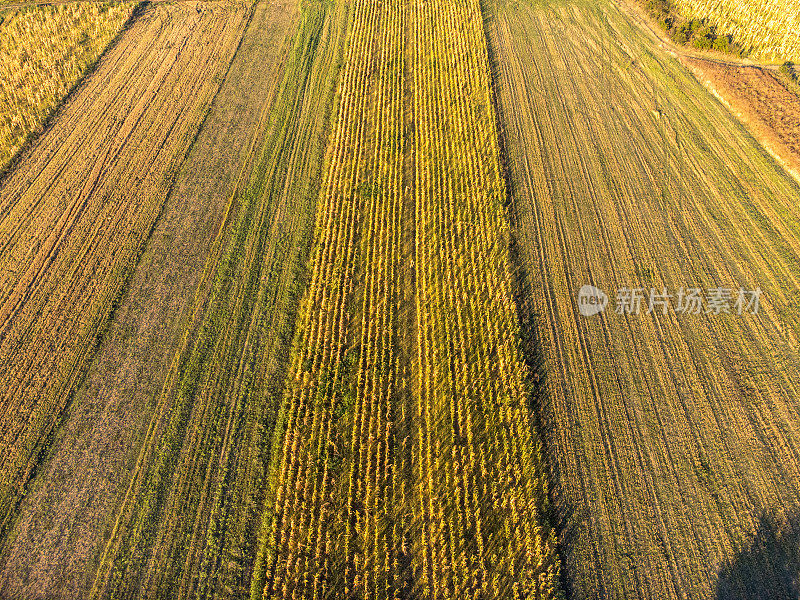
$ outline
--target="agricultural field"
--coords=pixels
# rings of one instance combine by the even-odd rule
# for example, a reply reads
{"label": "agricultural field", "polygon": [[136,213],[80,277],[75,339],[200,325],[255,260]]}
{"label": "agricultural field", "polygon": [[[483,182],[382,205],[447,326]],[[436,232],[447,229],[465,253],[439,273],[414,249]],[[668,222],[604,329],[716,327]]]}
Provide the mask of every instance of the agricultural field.
{"label": "agricultural field", "polygon": [[[800,399],[800,187],[714,96],[612,0],[188,0],[128,5],[71,93],[59,95],[0,183],[0,599],[424,599],[723,598],[791,596],[800,567]],[[692,289],[729,291],[727,310],[679,314],[663,303],[648,311],[646,293]],[[588,285],[606,290],[609,308],[586,315],[577,291]],[[64,4],[40,9],[79,15],[123,10],[122,5]],[[645,310],[618,310],[621,288],[638,291]],[[739,288],[760,291],[758,311],[734,297]],[[91,37],[46,20],[89,52]],[[20,63],[40,76],[45,68],[26,56]]]}
{"label": "agricultural field", "polygon": [[271,432],[275,422],[297,310],[297,299],[307,279],[305,271],[319,193],[320,168],[324,158],[324,131],[329,120],[347,15],[343,9],[313,2],[302,13],[273,96],[265,106],[258,128],[264,127],[252,166],[235,191],[223,227],[209,254],[184,334],[162,387],[153,399],[155,410],[130,483],[103,551],[87,597],[105,598],[122,593],[132,597],[247,597],[265,488],[265,465],[271,454]]}
{"label": "agricultural field", "polygon": [[[797,305],[800,265],[798,187],[717,101],[674,60],[656,48],[610,3],[575,0],[549,0],[533,4],[497,2],[491,29],[498,75],[499,102],[513,189],[518,262],[525,275],[520,311],[545,375],[546,391],[541,416],[548,457],[557,487],[554,493],[568,595],[580,598],[692,598],[787,597],[786,578],[794,576],[781,561],[780,535],[762,553],[763,569],[749,569],[770,522],[786,520],[800,493]],[[729,288],[762,289],[760,314],[679,314],[656,305],[654,311],[616,313],[618,289],[663,290]],[[576,294],[583,285],[593,285],[609,294],[609,309],[590,318],[580,314]],[[749,590],[749,594],[728,595],[729,590]]]}
{"label": "agricultural field", "polygon": [[0,525],[5,528],[14,506],[59,420],[76,383],[82,378],[100,336],[129,279],[180,166],[237,47],[249,11],[245,5],[216,4],[205,7],[186,4],[156,7],[139,19],[62,112],[54,124],[3,182],[0,197],[0,490]]}
{"label": "agricultural field", "polygon": [[[78,386],[60,431],[50,424],[20,432],[43,450],[27,459],[43,473],[17,505],[9,485],[9,529],[4,550],[3,590],[10,594],[64,594],[71,597],[262,597],[323,594],[465,596],[521,594],[560,598],[559,566],[554,534],[546,524],[547,482],[527,400],[527,373],[520,351],[507,254],[508,232],[486,43],[479,3],[360,3],[304,3],[281,54],[251,139],[212,238],[208,234],[202,271],[192,276],[173,268],[178,284],[149,287],[145,274],[158,281],[156,256],[176,249],[160,236],[193,224],[176,212],[191,190],[208,194],[196,174],[204,158],[193,147],[139,261],[129,292],[114,302],[118,308],[85,378],[77,374],[52,394]],[[136,307],[149,293],[168,305],[194,286],[184,307],[158,316],[169,324],[157,359],[136,355],[132,330],[156,342]],[[206,13],[178,5],[150,7],[112,51],[145,42],[135,32],[174,11]],[[266,17],[245,32],[233,65],[252,36],[263,36]],[[183,44],[206,42],[201,22]],[[157,378],[133,387],[130,370]],[[239,16],[239,5],[215,5],[215,11]],[[464,231],[457,243],[442,233],[452,226]],[[470,218],[486,224],[484,231],[465,228]],[[454,55],[452,75],[437,69]],[[300,538],[317,547],[314,553],[301,550]],[[105,60],[87,86],[104,76]],[[440,13],[448,16],[447,28],[436,26]],[[90,492],[103,490],[97,509]],[[47,482],[63,485],[67,492],[54,492]],[[65,475],[84,466],[92,474]],[[446,131],[458,131],[454,148]],[[483,329],[484,308],[493,312]],[[163,190],[146,193],[163,201]]]}
{"label": "agricultural field", "polygon": [[753,58],[770,61],[800,60],[800,2],[796,0],[672,0],[681,15],[690,19],[705,19],[716,28],[720,34],[732,36],[733,40]]}
{"label": "agricultural field", "polygon": [[[355,3],[353,30],[340,86],[343,103],[332,137],[329,168],[321,196],[308,292],[300,314],[287,386],[278,422],[250,598],[329,597],[389,598],[416,595],[427,598],[560,597],[558,559],[541,514],[547,492],[527,405],[525,376],[511,296],[503,191],[481,12],[477,1]],[[464,227],[470,221],[483,224],[479,230]]]}
{"label": "agricultural field", "polygon": [[[245,30],[239,48],[188,155],[179,172],[127,290],[115,310],[115,314],[84,381],[77,389],[62,431],[52,440],[51,456],[18,508],[19,518],[9,534],[0,583],[0,597],[85,597],[86,577],[103,546],[103,532],[127,489],[127,473],[136,462],[154,412],[153,400],[158,396],[192,320],[194,307],[184,300],[193,297],[204,271],[208,249],[218,237],[228,236],[237,210],[231,197],[247,182],[260,147],[262,126],[282,78],[282,63],[299,16],[293,1],[259,4]],[[305,141],[317,134],[323,120],[307,120],[309,132],[299,137]],[[231,152],[216,152],[219,147],[231,148]]]}
{"label": "agricultural field", "polygon": [[135,3],[109,3],[83,2],[79,3],[0,10],[0,173],[4,170],[10,159],[18,153],[28,139],[39,130],[56,107],[117,36],[135,9]]}

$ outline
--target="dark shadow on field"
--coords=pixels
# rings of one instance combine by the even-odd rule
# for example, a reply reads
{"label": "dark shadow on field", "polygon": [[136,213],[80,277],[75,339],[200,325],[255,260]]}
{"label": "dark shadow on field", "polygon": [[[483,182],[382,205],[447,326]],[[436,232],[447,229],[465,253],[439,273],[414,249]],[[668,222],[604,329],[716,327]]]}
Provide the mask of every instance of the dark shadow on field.
{"label": "dark shadow on field", "polygon": [[776,515],[767,513],[761,516],[755,536],[749,546],[740,551],[729,564],[721,570],[717,588],[716,600],[796,600],[800,595],[800,507],[795,507],[790,511]]}
{"label": "dark shadow on field", "polygon": [[[520,242],[521,221],[518,203],[523,197],[514,175],[508,151],[508,134],[504,125],[503,107],[499,101],[499,88],[503,85],[493,42],[493,9],[490,2],[480,0],[490,71],[502,174],[506,188],[505,208],[510,227],[508,247],[512,277],[513,294],[520,331],[520,346],[529,374],[527,388],[535,438],[540,443],[540,456],[548,487],[548,504],[541,507],[545,517],[543,525],[553,529],[558,541],[558,553],[561,561],[560,570],[561,587],[567,599],[576,597],[566,566],[570,561],[569,555],[576,542],[580,525],[586,517],[575,514],[575,508],[565,495],[561,482],[555,444],[551,438],[555,416],[548,389],[546,366],[542,348],[540,328],[540,315],[535,302],[538,286],[529,273],[526,257]],[[598,599],[607,597],[599,580]]]}

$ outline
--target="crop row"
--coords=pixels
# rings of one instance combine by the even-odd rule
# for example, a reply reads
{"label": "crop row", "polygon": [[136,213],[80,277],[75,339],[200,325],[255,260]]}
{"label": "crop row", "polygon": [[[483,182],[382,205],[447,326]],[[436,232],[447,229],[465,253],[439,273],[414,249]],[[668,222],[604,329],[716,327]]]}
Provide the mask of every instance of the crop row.
{"label": "crop row", "polygon": [[302,309],[287,386],[277,430],[267,509],[263,522],[256,575],[252,587],[252,598],[327,597],[331,589],[348,596],[391,597],[397,572],[387,515],[391,508],[386,502],[393,478],[390,467],[394,357],[392,347],[402,168],[402,2],[392,1],[379,5],[361,0],[352,4],[353,18],[341,77],[339,116],[330,141],[328,169],[319,206],[309,288]]}
{"label": "crop row", "polygon": [[397,314],[402,200],[404,134],[403,129],[403,36],[404,2],[392,0],[379,12],[373,41],[377,62],[374,78],[375,94],[370,113],[370,152],[358,192],[363,203],[358,268],[361,298],[354,311],[353,349],[349,349],[355,356],[349,394],[354,400],[347,451],[347,493],[339,492],[345,525],[344,546],[344,594],[364,598],[393,598],[402,588],[401,548],[397,548],[398,530],[394,528],[398,508],[390,500],[400,477],[394,470],[394,454],[397,449],[394,400],[397,392],[397,359],[394,343],[398,322]]}
{"label": "crop row", "polygon": [[528,373],[521,354],[516,311],[512,296],[509,256],[509,229],[504,208],[505,188],[501,172],[486,40],[480,3],[475,0],[415,2],[416,34],[414,108],[415,114],[418,358],[418,419],[421,433],[414,451],[415,481],[421,529],[421,585],[423,597],[444,598],[495,597],[559,597],[559,570],[553,534],[542,526],[547,486],[530,413],[527,390]]}

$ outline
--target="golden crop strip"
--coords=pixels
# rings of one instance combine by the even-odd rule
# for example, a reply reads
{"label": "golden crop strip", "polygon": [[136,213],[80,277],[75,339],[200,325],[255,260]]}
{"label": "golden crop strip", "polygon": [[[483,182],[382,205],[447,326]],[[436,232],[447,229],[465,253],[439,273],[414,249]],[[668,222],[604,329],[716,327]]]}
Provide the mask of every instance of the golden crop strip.
{"label": "golden crop strip", "polygon": [[[310,283],[301,312],[286,392],[279,422],[270,489],[251,598],[327,597],[333,589],[349,597],[351,593],[378,598],[389,598],[398,578],[386,512],[393,508],[387,502],[393,479],[389,461],[394,362],[391,345],[395,323],[394,307],[402,167],[402,1],[393,0],[379,4],[360,0],[349,5],[353,15],[339,89],[339,115],[330,144],[327,173],[318,210]],[[360,300],[354,296],[358,271]]]}
{"label": "golden crop strip", "polygon": [[[311,282],[302,310],[276,444],[251,598],[404,597],[413,592],[422,598],[559,597],[559,569],[554,537],[542,521],[547,492],[539,449],[532,426],[511,286],[506,216],[486,43],[479,2],[425,2],[396,0],[379,4],[362,1],[353,3],[353,23],[340,87],[341,107],[329,154],[329,170],[319,207]],[[417,230],[409,260],[418,277],[413,291],[418,323],[400,318],[403,292],[398,287],[409,265],[401,263],[404,229]],[[411,374],[400,364],[404,335],[417,344]],[[406,374],[412,376],[414,391],[405,395]],[[403,122],[412,124],[413,138],[405,138]]]}
{"label": "golden crop strip", "polygon": [[[360,254],[356,267],[360,277],[361,298],[355,308],[352,333],[355,375],[351,381],[352,421],[349,439],[343,438],[347,450],[347,493],[343,513],[346,517],[343,547],[333,546],[334,552],[343,552],[344,592],[367,598],[390,598],[402,588],[400,531],[397,527],[399,507],[390,500],[403,481],[395,463],[397,436],[395,399],[398,393],[398,365],[394,343],[398,325],[400,235],[401,231],[404,135],[403,126],[403,45],[404,3],[400,0],[391,0],[376,13],[372,32],[376,66],[373,74],[375,93],[368,116],[369,129],[365,171],[360,174],[359,194],[363,203],[360,231]],[[360,61],[370,55],[369,43],[361,47]]]}
{"label": "golden crop strip", "polygon": [[248,12],[244,5],[213,5],[201,11],[188,4],[158,6],[142,15],[67,106],[48,132],[3,183],[0,200],[0,522],[5,522],[20,486],[24,485],[48,436],[85,371],[96,344],[140,254],[180,166],[237,47]]}
{"label": "golden crop strip", "polygon": [[20,149],[31,134],[39,131],[45,120],[90,66],[94,64],[110,42],[115,38],[132,13],[135,4],[83,2],[72,4],[36,7],[0,13],[0,171]]}
{"label": "golden crop strip", "polygon": [[414,452],[414,469],[420,539],[422,598],[466,598],[559,597],[559,567],[553,539],[542,526],[542,509],[547,487],[531,419],[526,384],[528,373],[522,359],[508,253],[509,229],[504,209],[505,187],[501,173],[487,49],[480,3],[476,0],[415,0],[414,112],[416,125],[414,140],[417,244],[418,386],[417,418],[421,431]]}
{"label": "golden crop strip", "polygon": [[800,0],[674,0],[681,14],[689,18],[704,18],[717,27],[718,33],[732,36],[734,41],[755,58],[778,61],[787,60],[800,61]]}

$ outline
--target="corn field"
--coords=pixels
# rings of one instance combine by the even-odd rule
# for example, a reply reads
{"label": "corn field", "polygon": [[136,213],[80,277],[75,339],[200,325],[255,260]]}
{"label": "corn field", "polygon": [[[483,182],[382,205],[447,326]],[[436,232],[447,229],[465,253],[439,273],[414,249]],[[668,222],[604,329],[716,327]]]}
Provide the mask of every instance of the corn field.
{"label": "corn field", "polygon": [[[709,598],[753,584],[767,546],[794,542],[793,504],[800,504],[800,325],[795,297],[800,293],[800,189],[715,98],[611,0],[188,0],[127,5],[86,3],[8,10],[0,28],[7,172],[0,181],[0,598],[224,600],[559,600],[574,598]],[[575,297],[585,283],[604,287],[762,286],[762,313],[683,316],[661,312],[582,315]],[[763,26],[729,30],[754,55],[792,57],[796,16],[766,1],[754,6],[683,1],[687,15]]]}
{"label": "corn field", "polygon": [[[508,234],[482,15],[478,2],[393,2],[354,2],[350,41],[341,76],[339,118],[331,137],[328,172],[319,206],[309,288],[301,310],[286,393],[279,414],[268,496],[250,598],[389,597],[459,598],[502,597],[558,598],[561,593],[555,539],[542,518],[547,495],[543,466],[530,419],[506,249]],[[401,284],[406,270],[414,271],[415,352],[408,363],[392,340],[409,331]],[[403,230],[415,231],[410,255],[403,255]]]}
{"label": "corn field", "polygon": [[754,58],[770,61],[800,60],[800,2],[796,0],[675,0],[678,9],[682,15],[688,18],[706,19],[717,28],[718,33],[731,36],[736,43]]}

